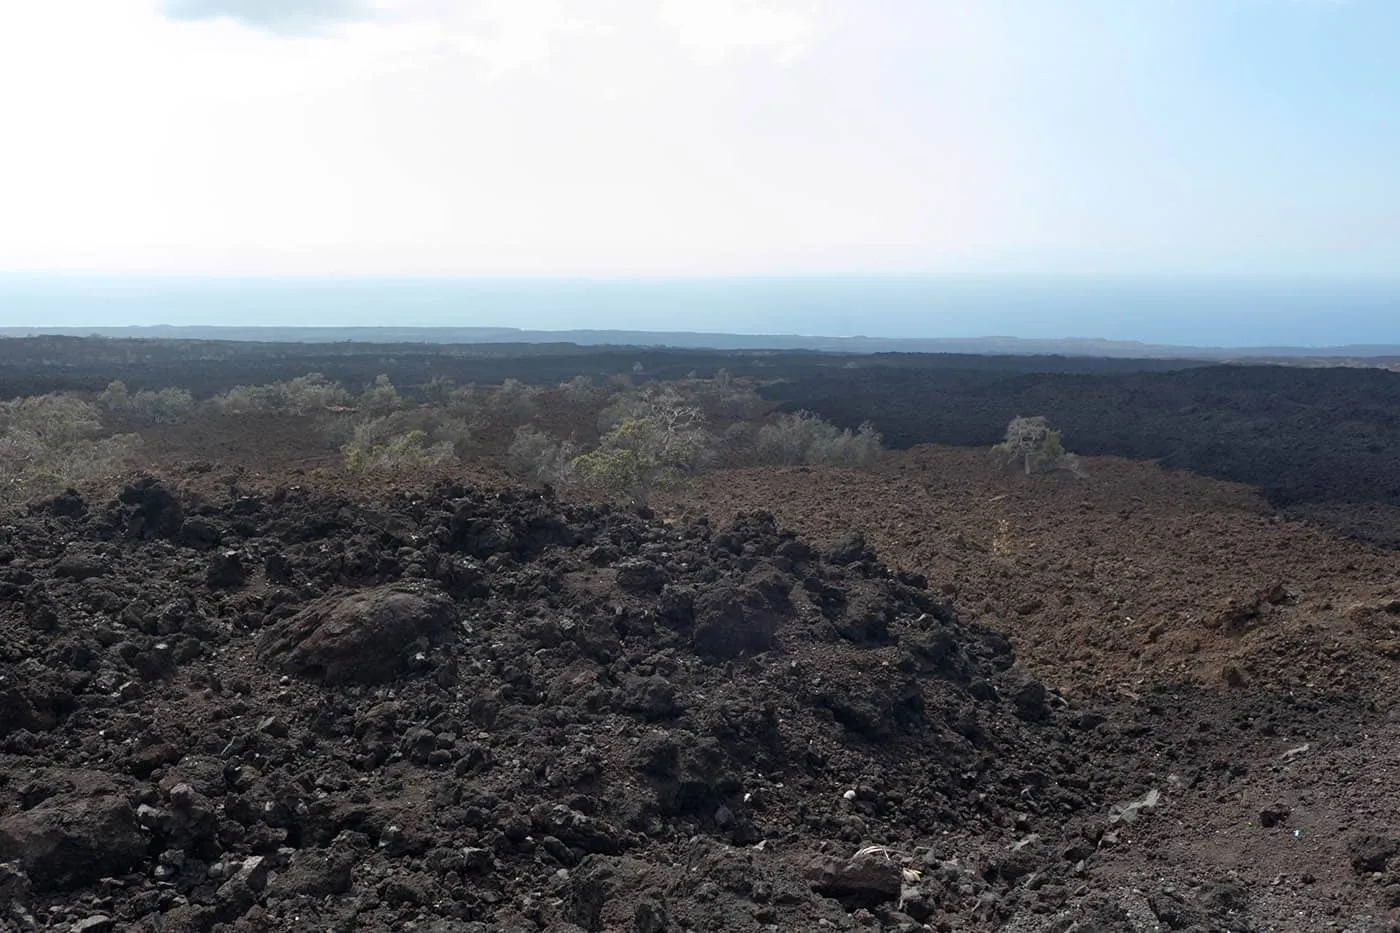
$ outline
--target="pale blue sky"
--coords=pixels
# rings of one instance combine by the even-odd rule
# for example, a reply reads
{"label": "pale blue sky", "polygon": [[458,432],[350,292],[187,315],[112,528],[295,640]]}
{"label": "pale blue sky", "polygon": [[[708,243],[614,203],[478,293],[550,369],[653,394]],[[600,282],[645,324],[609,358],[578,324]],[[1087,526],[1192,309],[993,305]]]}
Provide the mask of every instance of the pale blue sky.
{"label": "pale blue sky", "polygon": [[1392,0],[175,0],[0,0],[0,272],[284,276],[627,276],[860,273],[1400,278],[1400,4]]}

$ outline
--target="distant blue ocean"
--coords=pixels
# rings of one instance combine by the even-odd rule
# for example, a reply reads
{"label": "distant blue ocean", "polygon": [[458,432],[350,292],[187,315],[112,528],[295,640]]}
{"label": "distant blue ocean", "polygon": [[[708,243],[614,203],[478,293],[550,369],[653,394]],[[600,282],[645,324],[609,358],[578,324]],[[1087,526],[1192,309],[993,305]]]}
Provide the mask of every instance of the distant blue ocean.
{"label": "distant blue ocean", "polygon": [[339,326],[504,326],[538,330],[609,329],[910,338],[945,337],[1097,338],[1185,346],[1335,346],[1361,344],[1400,344],[1400,282],[1296,282],[879,278],[768,278],[685,280],[262,280],[0,276],[0,326],[87,327],[130,325]]}

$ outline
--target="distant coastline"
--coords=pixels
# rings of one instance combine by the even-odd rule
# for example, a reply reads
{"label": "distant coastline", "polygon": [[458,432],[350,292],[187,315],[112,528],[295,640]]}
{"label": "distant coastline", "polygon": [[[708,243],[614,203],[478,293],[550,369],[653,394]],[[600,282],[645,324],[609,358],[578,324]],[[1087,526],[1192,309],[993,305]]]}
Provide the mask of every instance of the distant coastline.
{"label": "distant coastline", "polygon": [[1098,355],[1394,355],[1400,345],[1400,282],[1371,281],[1083,280],[807,277],[688,280],[266,280],[0,276],[0,333],[168,337],[182,339],[347,340],[430,342],[554,342],[766,349],[826,349],[853,352],[1068,352]]}
{"label": "distant coastline", "polygon": [[959,354],[1013,356],[1057,356],[1129,359],[1176,359],[1200,361],[1263,360],[1351,360],[1400,362],[1400,344],[1353,345],[1330,347],[1206,347],[1163,345],[1095,339],[1032,339],[1009,337],[960,338],[859,338],[671,332],[611,331],[529,331],[506,328],[302,327],[228,327],[159,325],[147,327],[52,328],[0,327],[0,338],[51,337],[187,341],[283,343],[362,343],[382,346],[407,344],[468,345],[472,344],[697,349],[728,351],[805,351],[841,354]]}

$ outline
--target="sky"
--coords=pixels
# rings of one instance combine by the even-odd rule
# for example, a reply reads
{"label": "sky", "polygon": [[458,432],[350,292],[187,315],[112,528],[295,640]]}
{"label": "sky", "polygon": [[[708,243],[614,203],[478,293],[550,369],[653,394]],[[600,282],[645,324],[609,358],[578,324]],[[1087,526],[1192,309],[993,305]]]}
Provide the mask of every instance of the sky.
{"label": "sky", "polygon": [[291,277],[694,277],[772,275],[932,275],[1400,279],[1400,3],[1395,0],[0,0],[0,275]]}

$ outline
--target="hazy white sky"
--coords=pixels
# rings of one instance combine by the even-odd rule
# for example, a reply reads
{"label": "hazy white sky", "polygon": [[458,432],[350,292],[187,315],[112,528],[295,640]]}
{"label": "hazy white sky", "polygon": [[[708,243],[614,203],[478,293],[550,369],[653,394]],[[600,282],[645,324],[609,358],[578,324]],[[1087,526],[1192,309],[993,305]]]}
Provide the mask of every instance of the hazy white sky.
{"label": "hazy white sky", "polygon": [[0,272],[279,275],[605,276],[833,272],[997,272],[1396,275],[1400,260],[1400,4],[1391,0],[0,0]]}

